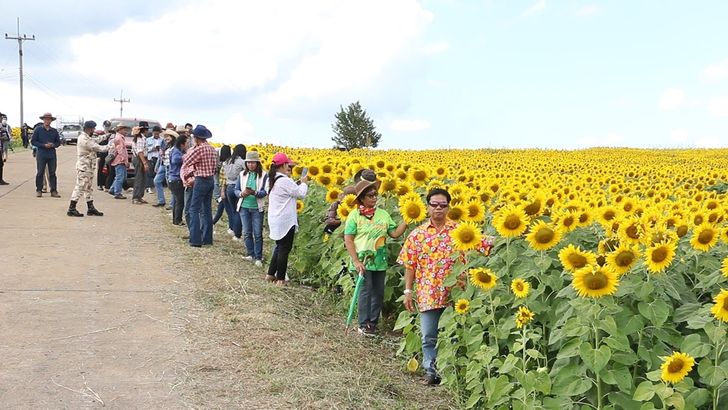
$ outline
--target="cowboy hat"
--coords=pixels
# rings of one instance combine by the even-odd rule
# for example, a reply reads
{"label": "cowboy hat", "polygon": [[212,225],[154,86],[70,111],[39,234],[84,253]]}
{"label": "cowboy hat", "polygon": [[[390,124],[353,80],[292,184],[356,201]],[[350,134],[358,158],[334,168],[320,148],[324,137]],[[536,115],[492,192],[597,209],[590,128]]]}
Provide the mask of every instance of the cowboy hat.
{"label": "cowboy hat", "polygon": [[361,195],[369,188],[373,186],[378,190],[379,190],[382,181],[374,180],[376,181],[360,180],[354,187],[356,198],[360,199]]}
{"label": "cowboy hat", "polygon": [[49,112],[47,112],[38,118],[41,119],[49,118],[53,121],[55,121],[57,119]]}
{"label": "cowboy hat", "polygon": [[115,131],[119,131],[119,130],[124,128],[129,129],[131,129],[131,127],[122,123],[119,123],[114,127]]}
{"label": "cowboy hat", "polygon": [[259,153],[257,151],[251,150],[246,153],[245,160],[247,162],[261,162]]}
{"label": "cowboy hat", "polygon": [[207,139],[212,137],[212,133],[203,125],[198,125],[193,129],[192,133],[196,138],[203,139]]}
{"label": "cowboy hat", "polygon": [[174,138],[178,138],[179,136],[179,134],[173,130],[169,129],[167,129],[163,131],[162,134],[165,135],[173,136]]}

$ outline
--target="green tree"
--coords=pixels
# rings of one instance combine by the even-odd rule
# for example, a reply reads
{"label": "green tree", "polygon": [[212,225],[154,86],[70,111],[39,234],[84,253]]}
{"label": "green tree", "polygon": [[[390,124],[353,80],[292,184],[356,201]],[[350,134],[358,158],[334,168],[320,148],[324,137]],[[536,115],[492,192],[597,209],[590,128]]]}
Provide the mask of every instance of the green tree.
{"label": "green tree", "polygon": [[350,150],[355,148],[372,147],[377,147],[381,138],[381,134],[377,132],[373,122],[364,109],[362,109],[361,105],[358,101],[351,104],[345,109],[342,106],[339,112],[335,115],[336,121],[332,126],[335,136],[331,138],[337,146]]}

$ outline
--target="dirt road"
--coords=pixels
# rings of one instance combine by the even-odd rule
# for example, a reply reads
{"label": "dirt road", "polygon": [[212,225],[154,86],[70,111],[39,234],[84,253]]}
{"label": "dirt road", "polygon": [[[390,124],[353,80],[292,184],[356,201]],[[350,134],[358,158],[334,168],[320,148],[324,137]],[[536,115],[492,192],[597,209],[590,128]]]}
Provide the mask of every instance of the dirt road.
{"label": "dirt road", "polygon": [[[77,408],[102,406],[117,408],[182,408],[175,388],[183,379],[179,371],[185,352],[185,339],[180,333],[182,321],[173,312],[171,301],[177,290],[176,275],[158,239],[160,211],[149,206],[132,206],[129,201],[114,200],[108,193],[96,192],[96,207],[107,214],[102,217],[71,218],[65,215],[75,178],[75,147],[63,147],[58,150],[58,181],[61,198],[35,198],[34,176],[35,162],[29,150],[11,154],[5,168],[5,178],[12,185],[0,187],[0,383],[0,401],[2,408]],[[86,207],[84,203],[78,207],[85,213]]]}

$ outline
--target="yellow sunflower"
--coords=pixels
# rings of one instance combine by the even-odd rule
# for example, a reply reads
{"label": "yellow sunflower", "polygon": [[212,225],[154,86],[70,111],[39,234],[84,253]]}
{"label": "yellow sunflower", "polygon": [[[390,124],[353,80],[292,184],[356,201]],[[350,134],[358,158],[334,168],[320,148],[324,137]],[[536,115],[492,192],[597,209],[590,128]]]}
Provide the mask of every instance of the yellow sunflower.
{"label": "yellow sunflower", "polygon": [[581,250],[579,247],[575,247],[572,243],[559,252],[559,258],[565,270],[573,273],[580,269],[590,265],[596,265],[596,257],[593,253]]}
{"label": "yellow sunflower", "polygon": [[555,216],[556,226],[560,228],[563,232],[568,232],[572,231],[577,228],[578,217],[577,214],[572,211],[564,211]]}
{"label": "yellow sunflower", "polygon": [[517,328],[521,328],[530,322],[536,315],[525,306],[520,306],[515,318]]}
{"label": "yellow sunflower", "polygon": [[470,222],[462,222],[455,229],[450,232],[450,235],[454,243],[455,249],[465,251],[476,249],[480,244],[482,240],[482,234],[476,225]]}
{"label": "yellow sunflower", "polygon": [[728,322],[728,290],[722,289],[721,288],[721,292],[715,296],[714,300],[714,304],[712,308],[711,307],[711,312],[716,319],[724,322]]}
{"label": "yellow sunflower", "polygon": [[405,182],[402,182],[397,185],[396,191],[398,196],[403,196],[411,192],[412,192],[412,187],[409,183]]}
{"label": "yellow sunflower", "polygon": [[356,196],[357,195],[351,194],[347,194],[342,200],[341,205],[343,205],[350,209],[350,210],[357,207]]}
{"label": "yellow sunflower", "polygon": [[486,268],[471,268],[469,271],[469,275],[471,283],[475,286],[479,287],[483,290],[487,290],[491,289],[496,286],[497,282],[497,278],[495,274],[490,269]]}
{"label": "yellow sunflower", "polygon": [[515,278],[511,283],[511,288],[514,294],[518,298],[523,298],[527,297],[530,291],[530,283],[520,278]]}
{"label": "yellow sunflower", "polygon": [[300,214],[303,210],[305,206],[303,201],[299,200],[297,200],[296,203],[296,207],[297,213],[299,213]]}
{"label": "yellow sunflower", "polygon": [[327,191],[326,197],[326,201],[330,203],[332,203],[340,199],[342,192],[340,189],[336,188],[332,188]]}
{"label": "yellow sunflower", "polygon": [[464,216],[466,215],[466,211],[462,205],[453,201],[450,205],[447,217],[454,221],[459,221],[463,220]]}
{"label": "yellow sunflower", "polygon": [[722,264],[721,271],[724,276],[728,278],[728,257],[727,257],[723,259]]}
{"label": "yellow sunflower", "polygon": [[672,355],[664,358],[665,360],[661,366],[661,379],[665,382],[674,384],[680,382],[692,369],[695,362],[694,358],[684,353],[674,351]]}
{"label": "yellow sunflower", "polygon": [[315,178],[318,183],[328,188],[332,186],[335,183],[336,179],[333,175],[324,173],[322,173]]}
{"label": "yellow sunflower", "polygon": [[619,280],[617,275],[609,266],[597,266],[589,265],[576,271],[572,281],[572,285],[580,297],[598,298],[603,296],[610,295],[615,293],[619,284]]}
{"label": "yellow sunflower", "polygon": [[468,300],[464,299],[459,299],[455,304],[454,308],[456,313],[461,314],[465,314],[469,309],[470,303]]}
{"label": "yellow sunflower", "polygon": [[562,234],[560,230],[553,227],[547,224],[543,221],[539,220],[535,224],[531,226],[530,231],[527,235],[526,238],[532,248],[536,250],[547,250],[552,248],[558,244],[561,239]]}
{"label": "yellow sunflower", "polygon": [[653,273],[658,273],[664,271],[672,262],[675,256],[676,244],[673,242],[665,242],[656,244],[648,248],[646,253],[647,270]]}
{"label": "yellow sunflower", "polygon": [[482,222],[485,216],[485,208],[482,202],[478,199],[474,199],[467,202],[464,207],[465,211],[465,215],[463,217],[464,220],[475,222],[477,223]]}
{"label": "yellow sunflower", "polygon": [[342,203],[338,206],[337,210],[337,214],[338,218],[342,221],[342,224],[347,219],[351,211],[351,208],[347,207],[344,203]]}
{"label": "yellow sunflower", "polygon": [[494,217],[493,222],[494,225],[499,234],[504,237],[513,237],[521,235],[527,228],[528,218],[523,210],[514,206],[506,206],[498,211]]}
{"label": "yellow sunflower", "polygon": [[383,194],[386,193],[393,192],[397,190],[397,179],[393,178],[383,178],[380,187],[379,192]]}
{"label": "yellow sunflower", "polygon": [[620,276],[629,271],[636,263],[639,259],[640,254],[637,248],[626,244],[620,246],[612,252],[607,255],[607,262],[612,269]]}
{"label": "yellow sunflower", "polygon": [[706,222],[694,228],[690,243],[693,248],[704,252],[709,250],[717,244],[719,235],[718,230],[711,224]]}
{"label": "yellow sunflower", "polygon": [[399,210],[401,215],[403,219],[407,224],[416,223],[421,221],[425,219],[426,215],[426,209],[424,204],[418,195],[416,198],[410,198],[400,204]]}

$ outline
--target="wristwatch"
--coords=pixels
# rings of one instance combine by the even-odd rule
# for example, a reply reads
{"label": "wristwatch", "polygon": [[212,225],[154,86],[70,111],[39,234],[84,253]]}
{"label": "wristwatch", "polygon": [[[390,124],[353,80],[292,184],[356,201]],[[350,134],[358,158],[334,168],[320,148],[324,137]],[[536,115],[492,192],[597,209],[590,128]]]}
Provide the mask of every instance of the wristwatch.
{"label": "wristwatch", "polygon": [[406,294],[411,294],[412,292],[412,290],[410,289],[405,289],[403,292],[403,294],[408,295]]}

